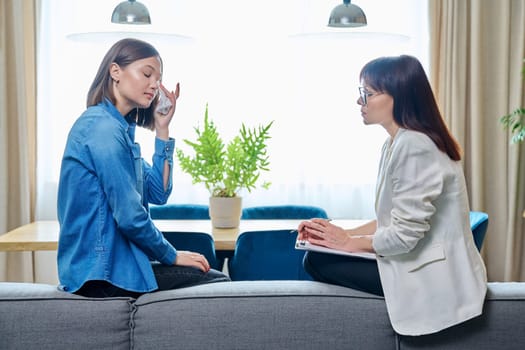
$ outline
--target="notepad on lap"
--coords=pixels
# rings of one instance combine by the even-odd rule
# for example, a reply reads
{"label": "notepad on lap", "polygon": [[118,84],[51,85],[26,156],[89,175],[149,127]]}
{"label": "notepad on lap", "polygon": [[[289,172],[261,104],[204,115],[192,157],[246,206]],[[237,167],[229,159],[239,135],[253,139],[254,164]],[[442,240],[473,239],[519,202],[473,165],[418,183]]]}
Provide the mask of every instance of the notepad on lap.
{"label": "notepad on lap", "polygon": [[296,249],[303,250],[319,252],[334,254],[358,257],[375,260],[377,256],[373,253],[361,252],[349,252],[330,248],[313,244],[307,241],[297,240],[295,246]]}

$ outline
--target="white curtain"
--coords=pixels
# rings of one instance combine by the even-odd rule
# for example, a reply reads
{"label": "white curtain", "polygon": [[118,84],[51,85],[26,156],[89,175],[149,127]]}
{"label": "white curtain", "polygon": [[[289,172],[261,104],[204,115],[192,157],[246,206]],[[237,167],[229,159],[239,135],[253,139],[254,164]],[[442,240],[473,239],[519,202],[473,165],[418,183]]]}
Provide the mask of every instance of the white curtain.
{"label": "white curtain", "polygon": [[469,190],[471,210],[488,212],[489,224],[482,252],[487,266],[489,281],[525,281],[525,239],[524,235],[525,221],[522,215],[525,205],[525,170],[523,166],[525,159],[524,144],[510,144],[510,132],[504,130],[498,120],[518,107],[525,105],[524,82],[521,72],[525,55],[525,43],[522,36],[525,31],[525,2],[521,0],[492,1],[488,0],[430,0],[432,78],[435,92],[445,117],[453,132],[464,149],[464,165],[467,184]]}
{"label": "white curtain", "polygon": [[[56,193],[61,157],[67,133],[71,125],[84,109],[87,91],[104,53],[118,39],[125,36],[134,36],[148,40],[160,51],[165,65],[164,82],[169,89],[181,82],[181,95],[171,130],[178,147],[185,148],[182,139],[194,139],[193,127],[202,123],[206,102],[212,118],[228,142],[243,122],[249,127],[273,121],[270,144],[270,172],[263,177],[273,183],[269,190],[258,189],[250,193],[242,193],[244,205],[299,203],[321,206],[334,218],[369,218],[373,216],[373,195],[380,147],[386,135],[380,127],[363,125],[357,103],[358,72],[364,63],[378,56],[405,53],[415,55],[427,66],[427,3],[419,0],[400,0],[352,1],[365,11],[369,25],[363,28],[333,30],[326,27],[330,11],[342,1],[290,0],[286,1],[214,0],[142,1],[149,9],[153,23],[149,27],[110,24],[110,14],[119,1],[43,0],[42,23],[40,30],[38,109],[38,196],[37,215],[39,219],[56,219]],[[175,162],[173,194],[168,201],[178,203],[208,203],[208,194],[202,186],[192,185],[190,177],[181,172]],[[151,159],[153,135],[147,130],[137,135],[146,159]]]}
{"label": "white curtain", "polygon": [[[0,234],[30,222],[34,219],[36,146],[36,78],[35,67],[36,49],[35,38],[38,1],[1,0],[0,5],[0,161],[1,166],[0,175]],[[28,282],[33,280],[33,267],[30,252],[0,252],[0,281]]]}

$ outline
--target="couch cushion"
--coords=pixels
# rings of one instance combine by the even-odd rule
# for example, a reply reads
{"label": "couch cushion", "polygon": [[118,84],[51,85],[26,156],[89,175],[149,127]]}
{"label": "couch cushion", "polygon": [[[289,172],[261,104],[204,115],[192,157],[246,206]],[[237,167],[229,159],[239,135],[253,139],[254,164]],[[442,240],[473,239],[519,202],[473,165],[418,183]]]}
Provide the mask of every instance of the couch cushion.
{"label": "couch cushion", "polygon": [[512,350],[521,350],[525,348],[525,283],[494,283],[488,283],[488,291],[482,315],[466,322],[431,335],[416,337],[400,336],[400,350],[435,349],[462,350],[466,349],[487,350],[499,349]]}
{"label": "couch cushion", "polygon": [[187,349],[346,349],[352,348],[367,349],[395,349],[395,334],[390,324],[383,298],[341,287],[310,281],[240,281],[204,285],[176,290],[159,292],[143,295],[137,299],[133,322],[132,345],[138,349],[182,348]]}
{"label": "couch cushion", "polygon": [[41,284],[21,283],[0,283],[0,349],[130,349],[130,335],[129,322],[132,299],[124,298],[115,298],[99,299],[85,298],[60,291],[54,286]]}

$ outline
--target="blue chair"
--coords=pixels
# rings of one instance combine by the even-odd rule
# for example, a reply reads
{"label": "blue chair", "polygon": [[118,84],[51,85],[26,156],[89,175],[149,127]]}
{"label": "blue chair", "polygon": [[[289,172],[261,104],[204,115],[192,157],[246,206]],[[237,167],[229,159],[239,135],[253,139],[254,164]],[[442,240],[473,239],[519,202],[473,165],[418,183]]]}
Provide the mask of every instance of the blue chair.
{"label": "blue chair", "polygon": [[244,232],[238,237],[233,257],[229,260],[228,265],[230,278],[234,281],[251,280],[312,280],[311,276],[304,270],[302,263],[305,251],[295,250],[295,243],[297,235],[296,231],[286,230],[271,230],[267,231],[252,231]]}
{"label": "blue chair", "polygon": [[[304,270],[302,263],[305,252],[295,249],[295,244],[297,233],[290,230],[270,230],[266,231],[257,231],[243,232],[238,238],[233,256],[229,259],[228,266],[231,280],[312,280],[311,276]],[[297,219],[328,218],[326,211],[320,207],[301,205],[277,205],[273,206],[260,206],[243,208],[241,219],[257,219],[261,220],[282,219]]]}
{"label": "blue chair", "polygon": [[165,205],[151,205],[149,209],[150,211],[150,215],[152,219],[166,219],[173,220],[177,219],[182,220],[205,220],[209,219],[209,208],[207,205],[191,204],[167,204]]}
{"label": "blue chair", "polygon": [[276,205],[274,206],[262,206],[248,207],[243,209],[241,219],[300,219],[323,218],[328,218],[326,211],[320,207],[301,205]]}
{"label": "blue chair", "polygon": [[212,268],[221,271],[223,262],[217,259],[213,237],[209,233],[195,232],[163,232],[164,237],[178,250],[190,251],[197,252],[204,255]]}
{"label": "blue chair", "polygon": [[488,226],[489,218],[487,213],[482,212],[470,211],[470,224],[473,235],[474,241],[478,251],[481,251],[482,246],[486,233]]}
{"label": "blue chair", "polygon": [[[216,254],[214,242],[212,236],[206,233],[192,232],[163,232],[163,234],[170,243],[178,250],[187,250],[197,252],[203,254],[207,259],[211,267],[218,270],[222,270],[224,259],[219,259]],[[167,204],[165,205],[153,205],[149,207],[151,219],[170,220],[209,220],[209,208],[207,205],[191,204]]]}

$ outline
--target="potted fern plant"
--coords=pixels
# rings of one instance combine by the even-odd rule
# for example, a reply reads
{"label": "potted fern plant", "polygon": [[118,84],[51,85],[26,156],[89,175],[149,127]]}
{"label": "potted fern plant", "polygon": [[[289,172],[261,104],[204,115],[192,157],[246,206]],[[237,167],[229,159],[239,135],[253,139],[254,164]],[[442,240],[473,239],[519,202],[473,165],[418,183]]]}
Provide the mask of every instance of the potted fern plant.
{"label": "potted fern plant", "polygon": [[[525,107],[519,107],[512,111],[511,113],[500,118],[500,122],[503,124],[503,128],[511,131],[512,136],[511,143],[515,144],[519,144],[525,141]],[[525,78],[525,60],[524,58],[521,72],[523,80]],[[525,219],[525,211],[523,211],[522,215]]]}
{"label": "potted fern plant", "polygon": [[184,138],[183,142],[193,150],[193,155],[188,155],[181,149],[177,148],[176,153],[181,169],[192,177],[193,184],[203,183],[210,194],[210,217],[214,227],[225,228],[238,227],[242,210],[242,197],[238,194],[243,188],[249,192],[259,186],[266,189],[270,186],[269,182],[260,180],[260,176],[263,171],[269,171],[269,157],[267,153],[267,141],[270,137],[269,130],[273,122],[256,128],[247,128],[243,123],[238,134],[226,145],[219,134],[215,125],[208,115],[208,105],[206,105],[203,128],[194,127],[197,137],[194,142]]}
{"label": "potted fern plant", "polygon": [[[511,143],[522,143],[525,139],[525,107],[519,107],[509,114],[504,116],[500,118],[500,121],[503,125],[504,129],[510,130],[512,134]],[[521,73],[523,78],[525,79],[525,59],[524,59]]]}

